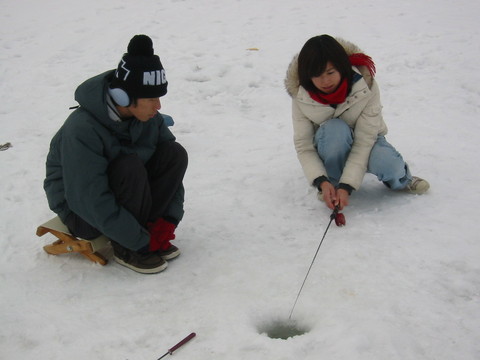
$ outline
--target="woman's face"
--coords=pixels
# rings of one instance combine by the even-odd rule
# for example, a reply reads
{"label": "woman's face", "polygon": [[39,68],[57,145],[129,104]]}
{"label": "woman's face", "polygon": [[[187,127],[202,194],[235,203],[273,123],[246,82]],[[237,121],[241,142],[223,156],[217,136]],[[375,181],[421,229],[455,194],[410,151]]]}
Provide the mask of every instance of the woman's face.
{"label": "woman's face", "polygon": [[341,75],[339,71],[333,66],[331,62],[328,62],[325,71],[317,77],[312,77],[311,79],[316,88],[322,92],[328,94],[333,93],[337,89],[340,84],[341,80]]}

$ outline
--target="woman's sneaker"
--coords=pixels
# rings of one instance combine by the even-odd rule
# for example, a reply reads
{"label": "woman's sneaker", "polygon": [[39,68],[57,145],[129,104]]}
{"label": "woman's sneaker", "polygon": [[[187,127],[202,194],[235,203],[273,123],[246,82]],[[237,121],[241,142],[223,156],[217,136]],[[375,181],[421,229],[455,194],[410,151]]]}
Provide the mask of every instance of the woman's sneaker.
{"label": "woman's sneaker", "polygon": [[319,191],[317,193],[317,199],[322,202],[324,202],[323,193]]}
{"label": "woman's sneaker", "polygon": [[404,191],[408,192],[408,193],[420,195],[420,194],[424,194],[429,188],[430,187],[429,183],[425,180],[421,178],[414,176],[413,176],[411,181],[410,182],[404,189]]}
{"label": "woman's sneaker", "polygon": [[161,255],[156,252],[141,252],[133,251],[123,247],[116,243],[112,241],[112,245],[114,254],[114,259],[117,263],[137,272],[144,274],[152,274],[161,272],[167,268],[168,264]]}

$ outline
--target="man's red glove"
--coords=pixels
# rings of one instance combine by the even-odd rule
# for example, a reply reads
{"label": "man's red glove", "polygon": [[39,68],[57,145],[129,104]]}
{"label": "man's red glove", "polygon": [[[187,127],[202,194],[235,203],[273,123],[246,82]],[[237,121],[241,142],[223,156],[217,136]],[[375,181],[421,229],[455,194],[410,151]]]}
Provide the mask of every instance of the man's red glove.
{"label": "man's red glove", "polygon": [[153,223],[148,223],[147,227],[150,233],[150,239],[149,250],[153,252],[154,251],[165,251],[171,246],[170,241],[176,238],[174,233],[176,226],[172,223],[161,218]]}

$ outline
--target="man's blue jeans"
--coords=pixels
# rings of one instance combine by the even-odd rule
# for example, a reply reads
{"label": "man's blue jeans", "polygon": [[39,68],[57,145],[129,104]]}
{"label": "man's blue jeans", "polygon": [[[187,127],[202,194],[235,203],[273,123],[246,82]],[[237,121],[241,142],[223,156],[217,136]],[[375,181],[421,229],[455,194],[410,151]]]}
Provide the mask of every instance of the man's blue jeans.
{"label": "man's blue jeans", "polygon": [[[321,125],[315,135],[314,141],[319,155],[323,162],[327,171],[329,178],[333,185],[337,185],[340,179],[352,146],[354,135],[352,130],[342,119],[334,118]],[[378,136],[377,140],[372,149],[370,154],[367,168],[367,172],[373,174],[388,187],[392,189],[401,189],[405,188],[412,178],[408,166],[403,159],[400,153],[390,144],[386,140],[384,136]]]}

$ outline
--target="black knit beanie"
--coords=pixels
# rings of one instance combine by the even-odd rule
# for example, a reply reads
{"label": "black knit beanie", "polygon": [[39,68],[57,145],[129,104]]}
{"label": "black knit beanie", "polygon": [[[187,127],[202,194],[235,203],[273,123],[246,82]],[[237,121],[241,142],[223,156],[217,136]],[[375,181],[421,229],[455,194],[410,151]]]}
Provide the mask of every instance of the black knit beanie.
{"label": "black knit beanie", "polygon": [[159,57],[154,54],[153,43],[150,37],[143,35],[135,35],[129,42],[127,50],[120,61],[114,76],[110,84],[110,90],[120,89],[126,92],[130,103],[133,98],[157,98],[163,96],[167,93],[167,89],[168,83],[166,79],[165,72]]}

